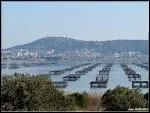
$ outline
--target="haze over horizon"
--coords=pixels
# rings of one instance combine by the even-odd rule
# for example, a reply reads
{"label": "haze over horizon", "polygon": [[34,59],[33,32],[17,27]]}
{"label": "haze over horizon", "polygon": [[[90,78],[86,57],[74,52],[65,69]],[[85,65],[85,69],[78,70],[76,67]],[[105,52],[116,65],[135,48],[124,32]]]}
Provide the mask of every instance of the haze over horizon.
{"label": "haze over horizon", "polygon": [[80,40],[91,41],[95,41],[118,40],[125,40],[123,39],[132,40],[148,40],[149,24],[149,2],[1,2],[2,4],[2,47],[3,49],[18,45],[29,43],[38,39],[46,36],[50,36],[67,37]]}

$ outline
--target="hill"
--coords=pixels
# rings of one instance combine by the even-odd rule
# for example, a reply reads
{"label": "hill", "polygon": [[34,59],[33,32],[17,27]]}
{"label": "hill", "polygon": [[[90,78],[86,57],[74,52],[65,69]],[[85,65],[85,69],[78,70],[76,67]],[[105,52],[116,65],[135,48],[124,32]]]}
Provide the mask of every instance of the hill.
{"label": "hill", "polygon": [[46,37],[39,39],[30,43],[29,43],[22,45],[15,46],[7,49],[8,50],[17,51],[15,50],[22,49],[28,49],[30,51],[35,51],[46,52],[50,49],[54,49],[56,53],[61,53],[67,51],[71,51],[85,49],[92,49],[96,51],[97,52],[121,52],[136,51],[140,51],[141,53],[148,54],[149,45],[148,40],[119,40],[101,41],[86,41],[73,39],[69,38],[59,37]]}

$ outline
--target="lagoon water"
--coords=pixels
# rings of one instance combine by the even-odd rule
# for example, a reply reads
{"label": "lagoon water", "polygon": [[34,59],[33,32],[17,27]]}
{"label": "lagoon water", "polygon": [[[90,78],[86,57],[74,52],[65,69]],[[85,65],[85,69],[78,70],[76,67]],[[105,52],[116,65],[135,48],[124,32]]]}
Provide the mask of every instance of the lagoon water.
{"label": "lagoon water", "polygon": [[[68,86],[63,90],[68,93],[77,92],[81,92],[85,91],[91,93],[99,93],[103,94],[106,90],[115,88],[117,85],[124,86],[131,88],[132,88],[131,83],[130,81],[129,83],[127,76],[121,67],[119,63],[115,63],[112,67],[110,72],[108,84],[106,89],[104,88],[90,88],[90,84],[88,84],[92,81],[95,81],[97,74],[98,76],[98,71],[103,68],[106,64],[102,64],[98,66],[91,71],[90,71],[85,75],[81,75],[80,79],[79,79],[76,81],[70,81],[68,82]],[[24,67],[16,69],[2,69],[2,75],[5,74],[13,74],[14,72],[23,73],[28,73],[32,75],[41,74],[47,74],[50,72],[48,71],[54,70],[61,69],[84,63],[88,63],[86,62],[76,61],[72,61],[72,63],[68,62],[61,62],[54,64],[46,65],[42,66],[30,67]],[[146,70],[140,67],[130,64],[127,65],[130,67],[142,76],[142,80],[149,80],[149,71]],[[86,67],[88,67],[88,65],[87,65],[79,68],[77,68],[71,71],[69,71],[61,75],[54,76],[50,76],[50,79],[53,81],[61,81],[64,76],[75,73],[75,71],[81,70]],[[144,89],[141,89],[142,93],[144,93],[148,92],[148,88]],[[95,63],[97,62],[92,62],[92,64]]]}

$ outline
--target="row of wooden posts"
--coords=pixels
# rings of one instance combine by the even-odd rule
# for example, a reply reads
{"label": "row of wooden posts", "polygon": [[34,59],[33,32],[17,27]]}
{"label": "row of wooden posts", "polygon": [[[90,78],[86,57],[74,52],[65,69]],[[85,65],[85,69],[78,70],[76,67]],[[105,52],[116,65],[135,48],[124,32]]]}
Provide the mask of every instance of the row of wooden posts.
{"label": "row of wooden posts", "polygon": [[111,68],[113,64],[111,63],[110,63],[106,65],[103,69],[99,70],[99,72],[98,76],[97,76],[95,81],[91,81],[90,83],[90,87],[93,88],[107,88],[107,84],[109,79],[109,73],[111,70]]}
{"label": "row of wooden posts", "polygon": [[148,64],[144,65],[146,64],[133,63],[131,64],[133,64],[140,67],[145,69],[148,70],[149,70],[149,68]]}
{"label": "row of wooden posts", "polygon": [[[107,84],[109,80],[109,74],[111,70],[111,68],[113,65],[114,64],[110,63],[106,65],[103,69],[99,70],[98,76],[97,76],[95,81],[91,81],[90,83],[90,87],[93,88],[107,88]],[[121,66],[124,71],[128,77],[129,81],[132,82],[132,88],[148,88],[149,86],[149,82],[147,81],[141,81],[141,75],[136,73],[133,69],[129,68],[126,64],[121,64]],[[91,65],[81,70],[77,71],[73,74],[70,74],[64,77],[63,76],[63,81],[57,81],[53,82],[56,87],[59,88],[63,88],[67,87],[67,81],[74,81],[78,80],[81,76],[82,75],[84,75],[99,65],[100,65],[100,63],[96,63],[98,64]]]}
{"label": "row of wooden posts", "polygon": [[148,88],[148,81],[142,81],[141,79],[141,75],[136,73],[135,71],[130,68],[125,64],[121,64],[121,66],[125,73],[128,77],[129,81],[132,82],[132,88]]}
{"label": "row of wooden posts", "polygon": [[99,65],[101,64],[99,63],[95,64],[94,64],[83,69],[79,71],[76,71],[75,74],[70,74],[64,77],[63,78],[64,81],[75,81],[80,78],[81,75],[85,75],[86,74],[90,71],[92,71],[92,69],[93,69]]}
{"label": "row of wooden posts", "polygon": [[68,71],[71,71],[77,68],[79,68],[83,66],[90,65],[92,63],[86,63],[82,64],[70,67],[71,68],[66,68],[58,70],[50,71],[50,75],[60,75]]}
{"label": "row of wooden posts", "polygon": [[56,87],[59,88],[66,88],[67,86],[67,82],[70,81],[74,81],[78,80],[81,76],[86,74],[90,71],[92,71],[92,69],[93,69],[100,65],[102,63],[97,63],[92,65],[91,65],[81,70],[77,71],[73,74],[69,74],[69,75],[63,77],[63,81],[57,81],[53,82]]}
{"label": "row of wooden posts", "polygon": [[135,70],[132,69],[125,64],[121,64],[121,66],[125,73],[128,77],[129,81],[137,80],[141,80],[141,75],[136,73]]}

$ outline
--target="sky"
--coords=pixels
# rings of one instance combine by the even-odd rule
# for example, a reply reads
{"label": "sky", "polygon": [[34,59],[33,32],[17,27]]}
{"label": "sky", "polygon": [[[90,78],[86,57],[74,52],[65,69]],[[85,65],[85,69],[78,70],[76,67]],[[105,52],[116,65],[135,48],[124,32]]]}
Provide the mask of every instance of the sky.
{"label": "sky", "polygon": [[57,36],[66,37],[88,41],[95,41],[116,40],[120,39],[139,40],[148,40],[149,24],[149,2],[140,1],[136,2],[97,2],[82,2],[64,2],[49,2],[1,2],[2,9],[1,12],[2,19],[1,22],[2,27],[1,31],[2,35],[2,49],[18,45],[25,44],[47,36]]}

